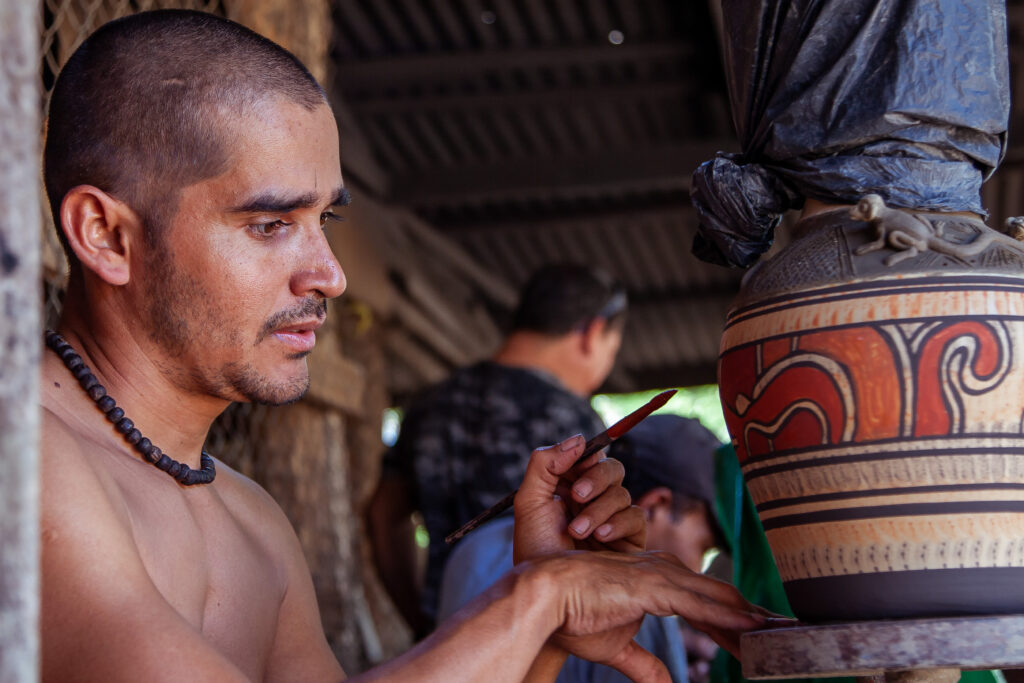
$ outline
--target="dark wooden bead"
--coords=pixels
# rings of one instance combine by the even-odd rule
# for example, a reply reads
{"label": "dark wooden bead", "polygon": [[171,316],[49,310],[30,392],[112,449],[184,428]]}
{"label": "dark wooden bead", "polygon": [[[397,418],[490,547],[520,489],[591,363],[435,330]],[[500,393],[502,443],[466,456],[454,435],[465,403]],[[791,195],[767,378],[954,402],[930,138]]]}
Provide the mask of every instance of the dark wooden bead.
{"label": "dark wooden bead", "polygon": [[186,480],[188,480],[191,473],[194,472],[188,465],[179,462],[180,468],[178,473],[174,475],[177,480],[182,483],[186,483]]}
{"label": "dark wooden bead", "polygon": [[126,434],[134,428],[134,424],[132,420],[126,417],[124,417],[115,424],[115,428],[118,432],[122,434]]}
{"label": "dark wooden bead", "polygon": [[46,330],[44,337],[44,339],[47,345],[52,348],[55,343],[61,338],[59,334],[52,330]]}
{"label": "dark wooden bead", "polygon": [[124,417],[124,411],[119,407],[114,406],[114,407],[107,411],[106,416],[108,420],[115,423]]}
{"label": "dark wooden bead", "polygon": [[57,352],[62,361],[68,363],[70,359],[77,357],[79,356],[70,345],[65,342],[61,345],[58,345]]}
{"label": "dark wooden bead", "polygon": [[172,459],[165,454],[162,454],[161,456],[155,464],[156,467],[164,471],[168,471],[174,462]]}
{"label": "dark wooden bead", "polygon": [[98,401],[106,396],[106,392],[105,387],[97,382],[96,384],[86,390],[91,399],[95,401]]}
{"label": "dark wooden bead", "polygon": [[169,475],[176,478],[181,470],[181,462],[173,461],[170,467],[166,470]]}
{"label": "dark wooden bead", "polygon": [[142,437],[141,432],[136,428],[134,428],[124,435],[126,442],[130,444],[130,445],[134,445],[138,443]]}
{"label": "dark wooden bead", "polygon": [[113,398],[108,395],[106,395],[97,400],[97,405],[102,412],[107,413],[116,406],[116,402]]}
{"label": "dark wooden bead", "polygon": [[96,386],[100,386],[98,380],[92,373],[88,373],[79,379],[80,384],[84,390],[88,393],[92,388]]}
{"label": "dark wooden bead", "polygon": [[68,360],[65,361],[66,366],[68,369],[73,371],[85,364],[82,358],[76,354]]}
{"label": "dark wooden bead", "polygon": [[134,444],[137,451],[144,455],[148,455],[153,449],[154,447],[150,439],[142,437]]}
{"label": "dark wooden bead", "polygon": [[159,447],[157,447],[154,445],[151,450],[147,455],[146,453],[146,458],[150,463],[156,464],[164,455]]}
{"label": "dark wooden bead", "polygon": [[87,375],[91,375],[91,372],[87,365],[83,365],[72,371],[72,375],[74,376],[76,380],[80,380]]}

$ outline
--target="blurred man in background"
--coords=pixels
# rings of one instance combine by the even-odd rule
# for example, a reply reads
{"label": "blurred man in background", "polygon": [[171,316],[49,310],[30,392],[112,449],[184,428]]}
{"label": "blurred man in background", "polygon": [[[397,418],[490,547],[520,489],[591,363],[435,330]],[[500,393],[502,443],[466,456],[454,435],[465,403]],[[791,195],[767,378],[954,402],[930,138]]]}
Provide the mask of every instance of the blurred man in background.
{"label": "blurred man in background", "polygon": [[[385,458],[381,482],[369,508],[369,527],[376,561],[386,588],[418,637],[424,636],[436,623],[438,594],[443,567],[450,550],[443,537],[514,490],[522,479],[530,451],[538,446],[555,443],[574,433],[592,436],[605,428],[588,399],[609,375],[621,343],[627,308],[626,290],[601,270],[573,264],[553,264],[540,268],[524,286],[509,332],[493,358],[462,369],[416,398],[405,415],[397,443]],[[410,517],[420,510],[430,539],[425,581],[421,592],[415,575],[416,549]]]}

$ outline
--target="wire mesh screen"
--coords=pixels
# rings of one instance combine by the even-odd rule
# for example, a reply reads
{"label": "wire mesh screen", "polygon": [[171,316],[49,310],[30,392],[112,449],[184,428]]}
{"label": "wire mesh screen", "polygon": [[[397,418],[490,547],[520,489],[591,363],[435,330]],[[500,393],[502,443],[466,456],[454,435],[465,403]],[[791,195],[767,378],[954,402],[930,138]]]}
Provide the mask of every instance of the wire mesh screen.
{"label": "wire mesh screen", "polygon": [[[206,11],[234,19],[235,9],[238,3],[231,0],[43,0],[40,57],[43,100],[41,104],[45,111],[56,77],[63,63],[90,33],[108,21],[137,12],[154,9],[192,9]],[[262,423],[269,408],[248,404],[234,404],[214,424],[208,437],[206,449],[248,476],[252,476],[251,443],[255,437],[254,426]],[[43,271],[44,318],[49,328],[56,325],[63,303],[64,285],[67,274],[67,263],[55,229],[49,207],[43,206],[44,224],[41,231]],[[45,191],[40,196],[45,199]]]}

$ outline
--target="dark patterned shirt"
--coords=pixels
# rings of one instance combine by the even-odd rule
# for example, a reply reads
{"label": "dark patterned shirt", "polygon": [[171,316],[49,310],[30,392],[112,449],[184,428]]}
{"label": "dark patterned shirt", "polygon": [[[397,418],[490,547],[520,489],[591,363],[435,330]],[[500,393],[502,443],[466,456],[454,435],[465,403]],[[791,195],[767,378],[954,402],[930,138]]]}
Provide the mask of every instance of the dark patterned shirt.
{"label": "dark patterned shirt", "polygon": [[431,619],[435,618],[442,571],[450,549],[443,538],[520,486],[532,449],[553,444],[579,433],[589,438],[603,430],[605,425],[587,400],[567,390],[549,373],[486,361],[456,371],[450,378],[424,392],[413,403],[404,418],[397,443],[384,458],[385,474],[397,474],[411,482],[430,537],[427,570],[422,609]]}

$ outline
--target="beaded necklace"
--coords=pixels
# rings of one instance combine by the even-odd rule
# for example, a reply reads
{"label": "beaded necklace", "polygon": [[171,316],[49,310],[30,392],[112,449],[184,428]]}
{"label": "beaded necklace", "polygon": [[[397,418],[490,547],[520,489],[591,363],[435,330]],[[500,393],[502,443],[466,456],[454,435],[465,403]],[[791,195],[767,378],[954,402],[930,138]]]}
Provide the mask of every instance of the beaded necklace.
{"label": "beaded necklace", "polygon": [[142,435],[112,397],[108,395],[81,357],[59,333],[48,329],[45,335],[45,344],[58,355],[85,391],[125,440],[149,462],[175,479],[183,486],[212,483],[216,475],[214,459],[204,450],[201,455],[201,470],[194,470],[186,464],[173,460],[147,438]]}

